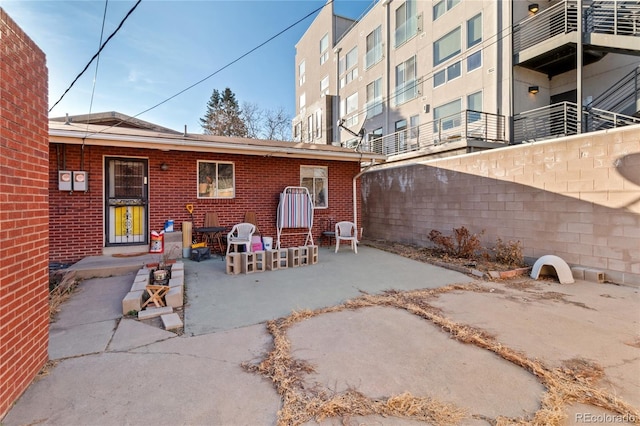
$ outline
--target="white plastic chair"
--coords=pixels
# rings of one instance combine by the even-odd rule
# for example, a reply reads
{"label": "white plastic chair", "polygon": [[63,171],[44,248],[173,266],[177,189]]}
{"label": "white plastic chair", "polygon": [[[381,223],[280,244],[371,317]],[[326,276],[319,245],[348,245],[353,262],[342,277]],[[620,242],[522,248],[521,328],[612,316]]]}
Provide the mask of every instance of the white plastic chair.
{"label": "white plastic chair", "polygon": [[357,255],[357,245],[358,241],[357,234],[357,229],[355,223],[347,221],[341,221],[335,224],[335,232],[336,246],[335,253],[337,253],[339,249],[340,241],[350,241],[352,249]]}
{"label": "white plastic chair", "polygon": [[234,251],[238,252],[238,246],[245,245],[247,252],[251,252],[252,238],[254,231],[255,233],[256,226],[250,223],[241,223],[233,226],[232,230],[228,233],[227,238],[227,255],[229,254],[231,246],[236,246]]}

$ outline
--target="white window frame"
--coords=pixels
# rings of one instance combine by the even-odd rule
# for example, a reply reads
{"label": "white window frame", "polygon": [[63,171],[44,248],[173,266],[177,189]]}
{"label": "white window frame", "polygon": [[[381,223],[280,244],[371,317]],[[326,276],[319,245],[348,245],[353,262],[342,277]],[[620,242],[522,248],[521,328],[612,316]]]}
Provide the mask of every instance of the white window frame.
{"label": "white window frame", "polygon": [[313,138],[313,115],[309,115],[307,118],[307,142],[312,142]]}
{"label": "white window frame", "polygon": [[[471,72],[482,67],[482,50],[479,50],[475,52],[468,55],[466,59],[466,69],[467,73]],[[472,65],[471,60],[476,58],[479,57],[480,59],[478,63],[474,65]]]}
{"label": "white window frame", "polygon": [[[197,160],[197,199],[228,199],[235,198],[235,164],[232,162],[228,162],[204,160]],[[231,177],[221,176],[222,172],[228,171],[230,165]],[[222,182],[230,179],[230,187],[228,182]],[[221,166],[224,166],[225,170],[221,170]]]}
{"label": "white window frame", "polygon": [[320,40],[320,65],[322,65],[328,60],[329,54],[329,35],[327,32]]}
{"label": "white window frame", "polygon": [[305,67],[306,68],[305,60],[303,60],[299,65],[298,69],[299,75],[299,86],[301,86],[305,83],[306,79],[305,73],[306,73]]}
{"label": "white window frame", "polygon": [[326,95],[329,93],[329,77],[327,74],[320,82],[320,88],[321,96]]}
{"label": "white window frame", "polygon": [[382,31],[382,27],[378,26],[377,28],[367,35],[366,40],[365,68],[368,69],[382,60],[383,54]]}
{"label": "white window frame", "polygon": [[314,209],[324,209],[328,208],[329,191],[328,180],[328,166],[322,166],[300,165],[300,186],[306,187],[308,189],[312,199]]}
{"label": "white window frame", "polygon": [[[481,112],[483,111],[483,91],[478,91],[467,95],[467,109],[469,110]],[[482,118],[482,115],[477,113],[468,113],[468,122],[470,123],[478,121]],[[475,96],[479,96],[479,100],[480,106],[479,108],[474,107],[471,105],[471,101]]]}
{"label": "white window frame", "polygon": [[433,20],[435,21],[458,4],[459,4],[461,0],[442,0],[433,5]]}
{"label": "white window frame", "polygon": [[383,112],[382,85],[382,79],[381,77],[369,83],[366,87],[366,102],[367,118],[371,118],[377,116]]}
{"label": "white window frame", "polygon": [[[467,33],[466,48],[470,48],[482,42],[483,38],[483,30],[482,13],[480,13],[467,20],[466,28]],[[471,32],[472,34],[471,28],[471,24],[475,22],[477,19],[479,23],[479,38],[470,41]]]}
{"label": "white window frame", "polygon": [[318,109],[320,110],[316,110],[315,114],[314,123],[314,139],[318,139],[322,137],[322,110]]}
{"label": "white window frame", "polygon": [[[460,113],[462,110],[462,103],[460,98],[459,98],[434,108],[433,117],[434,133],[438,134],[439,128],[440,118],[450,117],[448,120],[442,122],[442,131],[450,130],[450,129],[461,126]],[[441,113],[439,112],[452,107],[456,111],[452,113],[446,112],[446,116],[443,112],[441,117],[440,117]]]}
{"label": "white window frame", "polygon": [[415,55],[395,67],[395,73],[396,80],[395,93],[395,105],[399,105],[407,102],[412,99],[416,98],[418,95],[417,68],[417,62]]}
{"label": "white window frame", "polygon": [[299,97],[299,109],[302,110],[306,105],[306,94],[304,91]]}
{"label": "white window frame", "polygon": [[396,9],[394,13],[395,28],[395,47],[397,48],[405,43],[417,34],[418,27],[416,9],[416,4],[415,0],[406,0],[403,4]]}

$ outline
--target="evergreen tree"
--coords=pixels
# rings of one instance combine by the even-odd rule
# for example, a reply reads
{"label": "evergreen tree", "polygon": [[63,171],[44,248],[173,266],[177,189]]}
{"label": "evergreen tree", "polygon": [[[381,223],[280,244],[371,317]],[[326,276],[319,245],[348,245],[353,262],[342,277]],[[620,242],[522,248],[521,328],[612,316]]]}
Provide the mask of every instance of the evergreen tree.
{"label": "evergreen tree", "polygon": [[248,133],[246,124],[242,118],[242,112],[239,106],[234,93],[228,87],[221,93],[215,88],[207,105],[207,110],[204,117],[200,119],[204,134],[213,135],[235,137],[247,137]]}

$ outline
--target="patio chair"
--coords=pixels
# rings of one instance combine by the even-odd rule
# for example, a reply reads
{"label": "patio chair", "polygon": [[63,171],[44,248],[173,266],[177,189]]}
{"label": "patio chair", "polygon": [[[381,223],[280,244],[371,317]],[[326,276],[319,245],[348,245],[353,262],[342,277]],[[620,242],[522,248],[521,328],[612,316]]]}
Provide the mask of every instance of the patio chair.
{"label": "patio chair", "polygon": [[350,241],[352,249],[357,255],[357,248],[358,238],[356,224],[352,222],[346,221],[341,221],[336,223],[335,228],[335,232],[336,246],[335,253],[337,253],[339,249],[340,241]]}
{"label": "patio chair", "polygon": [[245,246],[247,252],[251,252],[252,238],[254,231],[255,233],[256,226],[250,223],[241,223],[233,226],[232,230],[228,233],[227,240],[227,256],[229,253],[232,245],[234,247],[236,252],[239,251],[238,246],[243,245]]}
{"label": "patio chair", "polygon": [[244,222],[253,224],[256,228],[254,233],[259,235],[261,234],[258,226],[256,213],[252,211],[249,211],[245,213],[245,215]]}

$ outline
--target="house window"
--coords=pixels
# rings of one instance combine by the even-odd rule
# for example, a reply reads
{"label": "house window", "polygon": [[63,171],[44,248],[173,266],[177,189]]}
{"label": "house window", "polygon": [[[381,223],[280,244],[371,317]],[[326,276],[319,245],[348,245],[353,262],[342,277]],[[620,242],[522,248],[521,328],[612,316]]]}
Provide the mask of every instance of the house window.
{"label": "house window", "polygon": [[406,147],[407,127],[407,121],[404,119],[395,122],[395,152],[404,152]]}
{"label": "house window", "polygon": [[367,102],[366,106],[367,112],[367,118],[373,117],[382,113],[382,78],[378,78],[378,79],[367,85],[366,90]]}
{"label": "house window", "polygon": [[395,22],[396,26],[395,35],[395,47],[398,47],[417,34],[417,21],[415,0],[408,0],[395,10]]}
{"label": "house window", "polygon": [[357,66],[358,58],[358,50],[356,46],[347,53],[339,62],[339,71],[340,75],[345,74],[340,81],[340,86],[341,88],[352,81],[358,77],[358,70]]}
{"label": "house window", "polygon": [[378,26],[375,30],[368,35],[366,39],[366,45],[365,66],[367,69],[381,61],[382,57],[382,39],[381,26]]}
{"label": "house window", "polygon": [[455,56],[461,52],[461,29],[459,27],[433,43],[434,51],[434,67]]}
{"label": "house window", "polygon": [[461,125],[460,115],[461,109],[461,99],[456,100],[441,106],[434,108],[433,117],[434,115],[434,132],[436,133],[456,127]]}
{"label": "house window", "polygon": [[358,110],[358,92],[356,92],[349,96],[343,101],[341,103],[341,109],[340,113],[341,117],[343,117],[354,112]]}
{"label": "house window", "polygon": [[307,141],[310,142],[313,140],[313,115],[309,115],[307,119]]}
{"label": "house window", "polygon": [[303,109],[305,107],[306,103],[306,95],[307,94],[303,93],[299,96],[299,109]]}
{"label": "house window", "polygon": [[473,122],[481,120],[481,114],[479,113],[483,111],[483,107],[482,92],[480,91],[475,93],[474,93],[467,96],[467,110],[478,111],[476,112],[469,112],[468,119],[469,122]]}
{"label": "house window", "polygon": [[458,61],[448,66],[444,69],[434,74],[433,82],[435,87],[445,84],[445,83],[461,76],[461,63],[462,62]]}
{"label": "house window", "polygon": [[409,124],[410,128],[409,129],[410,135],[409,133],[409,138],[414,139],[418,139],[419,135],[419,115],[415,115],[410,117]]}
{"label": "house window", "polygon": [[408,101],[414,98],[418,95],[418,87],[416,77],[417,73],[416,68],[416,60],[414,56],[396,67],[395,105],[399,105]]}
{"label": "house window", "polygon": [[301,122],[297,122],[294,127],[294,131],[293,138],[295,142],[299,142],[301,141],[302,133],[302,124]]}
{"label": "house window", "polygon": [[483,15],[479,14],[472,18],[467,21],[467,49],[481,42],[482,40],[482,16]]}
{"label": "house window", "polygon": [[213,199],[235,198],[235,181],[234,164],[227,162],[214,162],[199,160],[197,161],[198,168],[198,198]]}
{"label": "house window", "polygon": [[301,86],[304,84],[305,80],[305,61],[303,60],[299,65],[299,86]]}
{"label": "house window", "polygon": [[317,139],[322,137],[322,110],[317,110],[315,113],[315,123],[314,137]]}
{"label": "house window", "polygon": [[481,67],[482,63],[482,51],[480,50],[472,54],[467,57],[467,72],[469,72],[476,69]]}
{"label": "house window", "polygon": [[320,65],[324,64],[328,59],[329,54],[328,50],[329,46],[329,38],[328,34],[325,34],[320,41]]}
{"label": "house window", "polygon": [[370,152],[382,153],[382,146],[383,128],[381,127],[374,130],[369,134],[368,142],[369,148]]}
{"label": "house window", "polygon": [[320,166],[301,166],[300,171],[300,185],[307,188],[312,198],[314,208],[328,208],[328,168]]}
{"label": "house window", "polygon": [[434,21],[443,15],[449,10],[459,3],[460,3],[460,0],[442,0],[438,2],[433,6],[433,19]]}
{"label": "house window", "polygon": [[329,91],[329,76],[326,76],[321,80],[320,85],[320,89],[321,95],[327,95]]}

